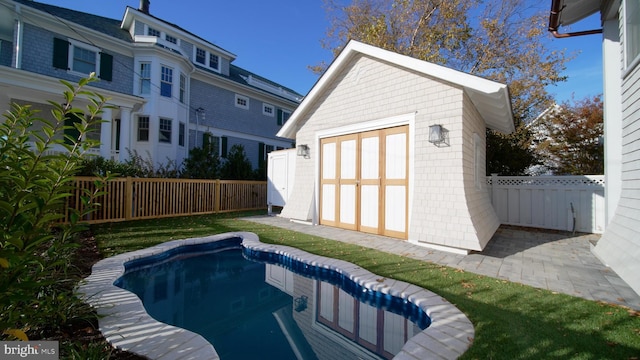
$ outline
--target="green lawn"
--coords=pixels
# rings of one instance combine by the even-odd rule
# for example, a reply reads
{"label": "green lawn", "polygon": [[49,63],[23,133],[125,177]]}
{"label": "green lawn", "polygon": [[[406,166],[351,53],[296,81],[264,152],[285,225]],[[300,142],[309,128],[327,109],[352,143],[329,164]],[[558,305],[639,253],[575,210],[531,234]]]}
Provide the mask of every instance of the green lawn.
{"label": "green lawn", "polygon": [[627,308],[582,299],[438,265],[415,260],[362,247],[241,220],[240,217],[257,213],[198,216],[97,225],[92,227],[100,248],[105,257],[150,246],[170,240],[204,236],[231,231],[248,231],[256,233],[262,242],[293,246],[308,252],[351,262],[381,276],[413,283],[441,295],[465,313],[475,326],[475,337],[472,347],[463,355],[462,359],[640,359],[640,314]]}

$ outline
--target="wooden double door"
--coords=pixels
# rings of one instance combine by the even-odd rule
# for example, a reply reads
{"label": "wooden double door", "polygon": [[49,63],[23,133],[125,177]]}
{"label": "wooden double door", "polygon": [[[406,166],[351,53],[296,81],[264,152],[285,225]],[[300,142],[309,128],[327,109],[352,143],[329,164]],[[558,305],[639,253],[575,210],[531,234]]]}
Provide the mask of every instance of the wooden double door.
{"label": "wooden double door", "polygon": [[325,225],[406,239],[408,222],[407,218],[408,202],[408,126],[396,127],[332,137],[321,139],[320,212],[320,223]]}

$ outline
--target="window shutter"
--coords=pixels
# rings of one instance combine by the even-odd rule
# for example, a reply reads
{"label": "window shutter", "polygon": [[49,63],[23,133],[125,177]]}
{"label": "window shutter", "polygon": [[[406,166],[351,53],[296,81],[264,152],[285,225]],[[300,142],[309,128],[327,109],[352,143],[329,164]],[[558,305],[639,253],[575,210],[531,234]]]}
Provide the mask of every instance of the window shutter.
{"label": "window shutter", "polygon": [[226,137],[221,137],[222,146],[221,155],[222,158],[226,158],[227,156],[227,148],[228,138]]}
{"label": "window shutter", "polygon": [[202,148],[205,149],[209,149],[211,142],[211,138],[210,134],[206,133],[203,133],[202,138]]}
{"label": "window shutter", "polygon": [[113,56],[108,54],[102,53],[100,53],[100,72],[99,76],[102,80],[111,81],[112,81],[113,58]]}
{"label": "window shutter", "polygon": [[280,109],[278,109],[277,112],[277,125],[281,126],[282,124],[283,126],[283,111]]}
{"label": "window shutter", "polygon": [[65,40],[57,38],[54,38],[53,55],[53,67],[60,69],[68,70],[69,42]]}
{"label": "window shutter", "polygon": [[265,144],[261,142],[259,144],[259,154],[258,161],[259,167],[262,167],[264,165],[265,161]]}

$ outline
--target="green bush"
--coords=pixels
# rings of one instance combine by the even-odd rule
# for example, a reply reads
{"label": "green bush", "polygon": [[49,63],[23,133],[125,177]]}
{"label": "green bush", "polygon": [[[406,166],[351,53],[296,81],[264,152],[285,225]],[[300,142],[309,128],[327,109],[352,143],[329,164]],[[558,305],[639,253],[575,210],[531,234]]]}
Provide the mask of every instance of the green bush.
{"label": "green bush", "polygon": [[[36,112],[29,106],[13,104],[0,127],[0,286],[2,293],[0,300],[0,338],[7,339],[43,338],[68,322],[70,318],[86,315],[87,308],[73,294],[74,281],[67,275],[72,265],[71,258],[75,247],[74,236],[85,228],[78,220],[95,209],[94,199],[99,196],[109,173],[96,182],[96,191],[82,193],[81,199],[88,210],[82,213],[72,209],[66,209],[66,201],[72,196],[73,178],[77,173],[88,150],[98,145],[97,141],[88,139],[86,134],[99,123],[99,115],[104,107],[106,99],[95,93],[84,90],[85,86],[96,79],[92,76],[80,81],[77,86],[61,81],[67,88],[64,92],[64,105],[50,101],[53,121],[38,117]],[[90,101],[85,110],[72,105],[80,95]],[[69,212],[70,223],[60,224],[65,211]],[[54,148],[64,147],[65,152],[53,153]]]}
{"label": "green bush", "polygon": [[251,163],[247,157],[243,146],[238,144],[232,146],[227,156],[226,163],[225,161],[221,168],[221,178],[227,180],[254,180],[254,172]]}
{"label": "green bush", "polygon": [[212,147],[205,147],[201,148],[198,147],[190,149],[189,153],[189,157],[185,159],[183,169],[181,173],[181,178],[198,179],[216,179],[220,177],[220,160],[216,153],[214,152]]}

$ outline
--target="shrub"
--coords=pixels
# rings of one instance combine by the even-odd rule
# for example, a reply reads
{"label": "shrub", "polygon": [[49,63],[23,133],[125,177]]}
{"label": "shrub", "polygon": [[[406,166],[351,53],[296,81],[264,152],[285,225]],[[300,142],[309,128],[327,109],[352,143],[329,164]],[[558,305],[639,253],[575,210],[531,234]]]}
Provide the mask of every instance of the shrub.
{"label": "shrub", "polygon": [[[62,326],[82,308],[82,302],[73,296],[73,283],[68,276],[74,244],[73,237],[85,228],[77,221],[95,208],[94,199],[98,196],[109,175],[96,182],[96,191],[83,193],[81,197],[86,209],[83,213],[64,207],[67,200],[72,194],[73,180],[87,151],[99,143],[85,136],[91,128],[95,128],[106,99],[99,95],[82,89],[89,83],[96,80],[93,75],[75,85],[62,81],[67,88],[64,92],[65,105],[50,101],[53,121],[40,118],[30,107],[13,104],[0,127],[0,286],[3,292],[0,301],[0,338],[40,338]],[[88,97],[90,103],[85,110],[72,106],[78,96]],[[60,223],[67,210],[70,214],[70,222],[64,225]],[[54,147],[63,146],[66,152],[51,154]]]}
{"label": "shrub", "polygon": [[232,146],[227,156],[227,161],[222,165],[221,172],[221,178],[227,180],[252,180],[254,177],[254,173],[251,162],[248,159],[245,153],[244,146],[237,144]]}
{"label": "shrub", "polygon": [[207,147],[201,148],[198,147],[190,149],[189,156],[184,162],[183,170],[181,174],[181,178],[200,179],[217,179],[220,175],[220,160],[216,153],[214,152],[212,147]]}

